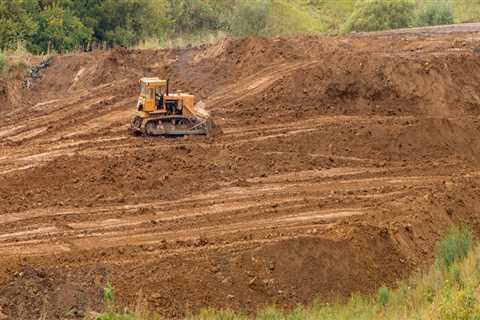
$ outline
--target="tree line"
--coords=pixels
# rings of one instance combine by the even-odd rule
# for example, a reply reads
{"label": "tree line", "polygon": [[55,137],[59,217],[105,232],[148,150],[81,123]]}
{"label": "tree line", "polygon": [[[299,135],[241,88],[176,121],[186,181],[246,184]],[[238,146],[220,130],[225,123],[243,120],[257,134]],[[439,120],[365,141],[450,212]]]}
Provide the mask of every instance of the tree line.
{"label": "tree line", "polygon": [[[343,10],[349,15],[338,17],[344,22],[338,32],[370,31],[412,26],[441,24],[454,22],[454,11],[451,5],[452,1],[469,1],[469,11],[480,8],[480,0],[0,0],[0,50],[15,50],[20,43],[31,52],[36,54],[52,51],[63,52],[81,48],[87,50],[100,44],[104,46],[133,46],[148,38],[161,39],[204,32],[222,31],[234,35],[275,35],[276,28],[271,23],[285,23],[287,19],[295,20],[301,25],[301,17],[296,18],[291,10],[279,10],[278,5],[297,5],[304,12],[316,12],[315,18],[330,14],[335,15],[336,6],[351,7],[351,10]],[[272,19],[272,15],[282,15],[286,16]],[[334,8],[326,9],[327,5]]]}

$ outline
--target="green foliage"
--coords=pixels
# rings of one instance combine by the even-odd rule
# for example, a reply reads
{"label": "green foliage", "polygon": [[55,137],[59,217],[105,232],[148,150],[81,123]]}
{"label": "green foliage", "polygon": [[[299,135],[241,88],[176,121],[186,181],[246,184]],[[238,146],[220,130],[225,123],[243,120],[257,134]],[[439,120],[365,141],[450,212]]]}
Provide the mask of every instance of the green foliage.
{"label": "green foliage", "polygon": [[272,4],[271,0],[252,0],[250,1],[241,1],[237,2],[229,19],[230,23],[228,28],[231,33],[238,36],[253,35],[259,35],[263,34],[267,25],[267,21]]}
{"label": "green foliage", "polygon": [[101,41],[105,41],[111,45],[132,46],[147,37],[160,34],[163,28],[167,23],[167,18],[166,14],[167,8],[167,2],[163,0],[150,1],[152,0],[104,0],[98,7],[97,17],[98,23],[95,33]]}
{"label": "green foliage", "polygon": [[414,19],[415,11],[415,2],[412,0],[391,0],[387,1],[381,0],[359,0],[356,5],[354,11],[347,21],[343,29],[345,32],[358,31],[375,31],[393,29],[411,26]]}
{"label": "green foliage", "polygon": [[383,308],[386,307],[389,302],[390,298],[390,292],[388,288],[384,286],[383,286],[378,289],[377,298],[377,299],[379,306]]}
{"label": "green foliage", "polygon": [[178,34],[195,33],[204,30],[218,30],[222,28],[224,22],[222,19],[223,15],[231,9],[231,6],[226,1],[198,0],[170,0],[168,8],[168,14],[170,21],[170,25],[173,31]]}
{"label": "green foliage", "polygon": [[437,250],[436,261],[437,266],[446,268],[446,269],[450,268],[452,264],[465,258],[472,249],[473,241],[473,237],[472,233],[469,229],[465,228],[453,227],[447,234],[445,238],[441,241]]}
{"label": "green foliage", "polygon": [[[338,34],[341,30],[344,23],[352,13],[354,9],[355,0],[334,1],[328,0],[308,0],[309,7],[314,9],[317,13],[317,19],[322,25],[322,32],[330,34]],[[311,12],[313,10],[307,10]]]}
{"label": "green foliage", "polygon": [[432,0],[425,2],[425,4],[418,14],[416,20],[416,26],[429,26],[446,24],[450,24],[454,23],[454,19],[453,8],[448,0]]}
{"label": "green foliage", "polygon": [[456,23],[473,22],[480,22],[480,0],[451,0],[452,5],[455,15],[454,19]]}
{"label": "green foliage", "polygon": [[301,0],[118,0],[0,0],[0,50],[14,50],[20,42],[32,53],[45,53],[50,50],[61,52],[94,47],[134,46],[139,47],[145,42],[163,44],[170,43],[176,39],[192,39],[197,43],[196,39],[221,34],[232,34],[238,36],[260,35],[265,36],[283,35],[288,36],[309,33],[337,34],[341,32],[382,30],[417,25],[421,26],[460,22],[480,21],[480,0]]}
{"label": "green foliage", "polygon": [[267,24],[264,33],[268,35],[280,35],[291,36],[299,34],[324,32],[326,30],[326,26],[322,21],[320,12],[310,7],[306,6],[299,1],[283,0],[274,0],[271,5],[267,19]]}
{"label": "green foliage", "polygon": [[33,36],[38,31],[38,23],[32,15],[38,10],[37,0],[2,0],[0,3],[0,50],[12,50],[16,49],[17,44],[19,41],[26,40]]}
{"label": "green foliage", "polygon": [[33,37],[33,42],[29,44],[29,49],[35,53],[40,53],[52,50],[59,52],[62,51],[70,51],[83,45],[91,39],[92,31],[83,25],[79,18],[73,15],[68,9],[64,9],[56,5],[54,5],[47,8],[40,13],[37,18],[39,28],[37,33]]}

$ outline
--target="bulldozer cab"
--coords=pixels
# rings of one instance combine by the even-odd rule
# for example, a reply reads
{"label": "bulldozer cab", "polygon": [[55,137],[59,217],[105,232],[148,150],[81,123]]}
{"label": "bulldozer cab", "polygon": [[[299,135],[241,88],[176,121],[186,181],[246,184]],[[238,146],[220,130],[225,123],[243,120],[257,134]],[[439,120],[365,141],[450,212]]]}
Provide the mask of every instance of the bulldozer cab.
{"label": "bulldozer cab", "polygon": [[168,88],[168,81],[157,78],[142,78],[140,81],[140,93],[139,100],[137,106],[137,111],[151,112],[155,112],[164,109],[164,97]]}

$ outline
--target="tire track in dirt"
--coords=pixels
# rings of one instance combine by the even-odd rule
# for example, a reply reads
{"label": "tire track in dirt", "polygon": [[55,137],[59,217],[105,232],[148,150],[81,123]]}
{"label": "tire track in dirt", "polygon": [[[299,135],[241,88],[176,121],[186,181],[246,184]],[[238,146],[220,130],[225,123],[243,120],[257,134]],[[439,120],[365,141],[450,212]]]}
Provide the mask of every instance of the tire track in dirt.
{"label": "tire track in dirt", "polygon": [[[281,229],[296,226],[304,227],[363,214],[366,209],[373,213],[375,210],[360,207],[311,210],[305,202],[313,199],[325,201],[331,196],[331,192],[339,189],[350,197],[364,200],[368,197],[379,199],[383,193],[374,191],[388,187],[389,192],[384,197],[397,197],[406,192],[405,188],[423,188],[448,178],[444,176],[411,176],[356,178],[344,179],[349,176],[353,177],[367,170],[338,168],[326,173],[320,172],[309,172],[257,179],[250,179],[256,186],[247,188],[232,188],[186,199],[179,202],[164,202],[106,208],[88,208],[68,209],[51,215],[52,209],[30,212],[7,214],[0,217],[2,233],[0,237],[0,251],[4,256],[14,255],[18,247],[28,246],[30,254],[54,254],[56,250],[67,251],[65,245],[55,246],[45,252],[46,244],[69,239],[67,243],[83,250],[125,245],[144,245],[155,241],[196,239],[199,235],[211,237],[241,232],[252,232],[269,228]],[[75,221],[52,225],[48,223],[52,216],[68,218]],[[342,178],[342,181],[311,181],[328,177]],[[160,230],[172,228],[173,223],[175,231],[166,232]],[[147,209],[147,213],[138,215],[140,209]],[[381,169],[373,170],[369,169],[369,173],[386,170]],[[192,225],[182,231],[183,225]]]}
{"label": "tire track in dirt", "polygon": [[[478,150],[474,137],[480,134],[477,87],[480,64],[471,51],[480,45],[479,40],[447,36],[400,38],[391,35],[373,37],[274,39],[228,39],[212,46],[174,50],[119,50],[57,57],[34,88],[21,91],[27,102],[0,118],[0,261],[0,289],[13,303],[0,306],[12,319],[19,313],[15,305],[25,305],[37,319],[36,297],[23,290],[26,282],[38,285],[49,303],[57,303],[49,288],[64,288],[54,281],[45,289],[34,273],[46,274],[45,279],[61,279],[80,288],[71,295],[90,302],[93,295],[85,296],[84,292],[97,291],[109,281],[118,289],[120,302],[133,303],[139,290],[151,298],[155,310],[176,319],[207,305],[236,308],[233,301],[252,311],[278,297],[281,305],[290,306],[310,301],[317,294],[328,297],[347,296],[354,292],[375,292],[379,285],[390,284],[433,259],[431,253],[442,231],[455,222],[474,222],[478,218],[479,192]],[[140,76],[160,76],[172,79],[172,86],[198,96],[221,127],[222,134],[208,138],[152,139],[131,137],[127,130],[136,97],[136,84]],[[188,308],[178,302],[189,300]]]}

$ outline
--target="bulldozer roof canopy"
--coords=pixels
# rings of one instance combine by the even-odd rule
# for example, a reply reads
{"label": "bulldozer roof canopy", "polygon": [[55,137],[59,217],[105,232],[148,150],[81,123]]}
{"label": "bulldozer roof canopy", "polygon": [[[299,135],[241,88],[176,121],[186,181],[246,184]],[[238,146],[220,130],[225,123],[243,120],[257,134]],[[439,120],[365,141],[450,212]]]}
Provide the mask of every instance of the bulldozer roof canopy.
{"label": "bulldozer roof canopy", "polygon": [[162,80],[156,77],[149,78],[145,77],[140,79],[140,83],[144,83],[145,84],[149,87],[160,87],[165,86],[167,82],[166,80]]}

